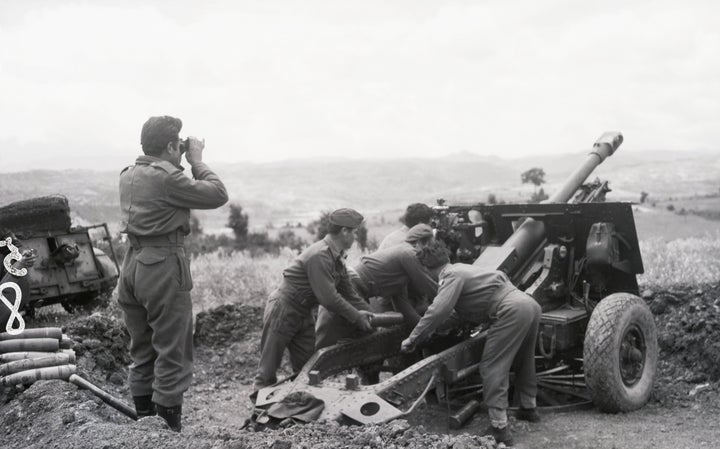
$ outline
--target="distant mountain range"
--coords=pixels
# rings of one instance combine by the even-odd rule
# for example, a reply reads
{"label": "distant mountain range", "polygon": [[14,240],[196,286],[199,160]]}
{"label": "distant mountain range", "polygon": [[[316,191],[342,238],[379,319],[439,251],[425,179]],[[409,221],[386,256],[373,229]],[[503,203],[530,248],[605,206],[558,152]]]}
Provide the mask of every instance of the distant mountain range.
{"label": "distant mountain range", "polygon": [[[511,160],[460,153],[446,157],[433,159],[356,160],[338,158],[330,159],[302,159],[268,163],[238,163],[212,167],[226,184],[232,203],[240,204],[250,214],[251,226],[261,227],[266,224],[305,223],[317,217],[320,211],[348,205],[369,214],[402,209],[411,202],[425,202],[432,205],[439,197],[451,202],[485,202],[491,192],[500,200],[519,201],[529,198],[535,187],[520,182],[520,174],[531,167],[542,167],[546,174],[545,192],[552,193],[584,159],[588,153],[531,157]],[[642,190],[657,200],[678,197],[717,193],[720,188],[720,153],[672,152],[619,152],[596,170],[591,176],[609,180],[612,189],[610,199],[638,201]],[[66,170],[62,171],[37,170],[0,175],[0,204],[42,195],[63,194],[69,199],[74,218],[79,224],[107,222],[116,230],[119,219],[117,184],[119,171]],[[197,212],[205,229],[215,230],[223,227],[229,210],[226,206],[218,210]]]}

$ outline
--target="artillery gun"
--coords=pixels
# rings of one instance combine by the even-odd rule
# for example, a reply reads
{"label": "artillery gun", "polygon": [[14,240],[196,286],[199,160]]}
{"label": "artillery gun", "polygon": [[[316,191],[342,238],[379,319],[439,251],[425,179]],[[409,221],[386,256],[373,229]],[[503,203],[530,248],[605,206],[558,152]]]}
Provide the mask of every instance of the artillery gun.
{"label": "artillery gun", "polygon": [[[616,151],[623,139],[621,133],[605,133],[597,140],[588,156],[557,192],[542,204],[466,205],[438,205],[432,222],[437,238],[443,240],[451,251],[451,261],[469,263],[488,270],[501,270],[507,273],[515,285],[533,297],[543,307],[536,351],[539,406],[564,409],[593,404],[605,412],[623,412],[643,407],[651,392],[658,356],[657,333],[651,312],[639,295],[636,275],[644,271],[630,203],[604,202],[608,187],[607,182],[598,181],[583,185],[593,169]],[[356,368],[390,359],[397,360],[401,343],[411,329],[400,324],[357,340],[322,349],[315,354],[297,375],[258,391],[255,410],[262,412],[295,392],[305,392],[323,401],[325,405],[320,418],[344,420],[364,424],[385,422],[409,414],[424,397],[458,407],[477,395],[482,386],[479,374],[479,363],[487,333],[482,327],[434,338],[424,346],[422,358],[393,371],[392,376],[374,385],[359,385],[356,374],[345,374]]]}

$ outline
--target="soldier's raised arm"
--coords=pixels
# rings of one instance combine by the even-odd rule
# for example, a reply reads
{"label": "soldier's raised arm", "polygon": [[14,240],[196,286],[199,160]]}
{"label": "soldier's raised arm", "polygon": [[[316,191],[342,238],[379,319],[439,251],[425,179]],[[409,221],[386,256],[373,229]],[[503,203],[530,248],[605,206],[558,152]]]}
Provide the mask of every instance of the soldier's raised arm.
{"label": "soldier's raised arm", "polygon": [[172,205],[192,209],[213,209],[221,206],[229,200],[225,186],[219,178],[202,160],[202,152],[204,148],[204,142],[190,136],[185,142],[189,147],[185,155],[186,159],[190,164],[194,180],[186,176],[179,170],[173,172],[165,179],[165,186],[168,198]]}

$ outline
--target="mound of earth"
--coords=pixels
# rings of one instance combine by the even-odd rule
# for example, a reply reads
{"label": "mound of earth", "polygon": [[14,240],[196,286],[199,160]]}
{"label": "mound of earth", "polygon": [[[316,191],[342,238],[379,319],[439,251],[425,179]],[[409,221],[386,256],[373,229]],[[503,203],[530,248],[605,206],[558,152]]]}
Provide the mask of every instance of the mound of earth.
{"label": "mound of earth", "polygon": [[251,333],[261,330],[263,312],[261,308],[242,304],[226,304],[210,310],[198,313],[196,317],[194,339],[195,343],[215,348],[223,347],[234,342],[243,340]]}
{"label": "mound of earth", "polygon": [[130,336],[122,320],[102,314],[98,312],[86,317],[82,317],[67,323],[63,330],[73,341],[73,349],[77,356],[77,362],[78,368],[91,377],[89,380],[103,381],[108,380],[117,385],[124,384],[127,374],[127,368],[131,361],[129,356],[128,349],[130,341]]}
{"label": "mound of earth", "polygon": [[660,350],[658,373],[653,396],[656,401],[669,404],[680,401],[692,401],[715,402],[720,396],[720,284],[712,285],[679,287],[655,293],[650,288],[643,295],[655,317],[658,333],[658,342]]}
{"label": "mound of earth", "polygon": [[[243,385],[251,385],[255,375],[259,357],[259,344],[262,325],[262,308],[240,304],[228,304],[200,313],[196,317],[196,321],[194,337],[196,360],[197,360],[195,377],[213,385],[222,385],[228,382],[236,381]],[[284,367],[284,373],[289,374],[288,367]]]}

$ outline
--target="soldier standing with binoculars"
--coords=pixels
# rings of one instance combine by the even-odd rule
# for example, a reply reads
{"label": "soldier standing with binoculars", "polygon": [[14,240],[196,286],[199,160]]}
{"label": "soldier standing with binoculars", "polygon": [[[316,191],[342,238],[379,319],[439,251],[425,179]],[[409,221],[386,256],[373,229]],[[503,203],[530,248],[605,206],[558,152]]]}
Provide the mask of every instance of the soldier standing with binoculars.
{"label": "soldier standing with binoculars", "polygon": [[[134,164],[121,171],[119,187],[122,216],[122,232],[126,233],[130,244],[124,259],[119,282],[119,302],[131,337],[130,354],[133,362],[130,368],[129,383],[138,417],[158,415],[164,418],[172,430],[180,431],[183,395],[191,383],[193,358],[191,289],[192,285],[189,263],[184,251],[184,238],[190,231],[190,209],[214,209],[226,203],[228,199],[225,187],[218,177],[202,160],[204,141],[191,137],[181,141],[179,135],[182,124],[180,119],[168,116],[148,118],[142,129],[141,142],[144,155],[139,156]],[[194,180],[185,175],[180,164],[183,153],[191,168]]]}

